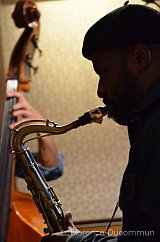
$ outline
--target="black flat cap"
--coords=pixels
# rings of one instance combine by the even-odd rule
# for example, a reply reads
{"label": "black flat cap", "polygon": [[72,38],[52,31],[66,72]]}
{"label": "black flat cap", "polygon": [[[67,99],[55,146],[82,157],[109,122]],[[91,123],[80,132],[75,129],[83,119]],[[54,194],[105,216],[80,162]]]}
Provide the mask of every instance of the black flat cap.
{"label": "black flat cap", "polygon": [[129,4],[116,9],[106,15],[94,24],[87,32],[84,38],[82,53],[84,57],[90,60],[90,55],[97,51],[101,51],[106,49],[117,48],[121,47],[130,46],[137,43],[152,44],[160,44],[160,12],[144,5],[134,4]]}

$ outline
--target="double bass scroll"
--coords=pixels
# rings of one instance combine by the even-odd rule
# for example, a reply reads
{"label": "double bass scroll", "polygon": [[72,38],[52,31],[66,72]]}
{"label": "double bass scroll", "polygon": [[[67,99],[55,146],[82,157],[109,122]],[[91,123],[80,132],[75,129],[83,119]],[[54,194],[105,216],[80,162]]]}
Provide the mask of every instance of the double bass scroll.
{"label": "double bass scroll", "polygon": [[42,52],[38,47],[38,43],[40,28],[40,23],[39,19],[40,17],[40,13],[37,9],[35,3],[32,1],[18,1],[15,7],[15,9],[12,15],[13,18],[16,26],[19,28],[25,28],[24,32],[23,33],[17,43],[13,51],[10,62],[8,74],[8,78],[17,78],[18,76],[19,81],[19,85],[18,90],[27,91],[31,90],[30,89],[30,85],[29,84],[31,80],[31,71],[32,69],[35,74],[37,72],[38,68],[38,67],[33,67],[32,62],[36,48],[37,49],[41,56]]}

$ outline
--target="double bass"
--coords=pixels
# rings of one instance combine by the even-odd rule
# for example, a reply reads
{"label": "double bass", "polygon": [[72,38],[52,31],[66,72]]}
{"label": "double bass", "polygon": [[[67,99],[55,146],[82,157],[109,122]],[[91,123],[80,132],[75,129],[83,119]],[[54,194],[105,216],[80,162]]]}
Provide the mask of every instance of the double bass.
{"label": "double bass", "polygon": [[[8,98],[5,102],[3,115],[0,145],[0,241],[3,242],[17,242],[15,241],[27,242],[31,239],[38,242],[43,234],[43,221],[35,207],[29,194],[24,194],[16,191],[14,187],[14,175],[15,163],[12,159],[9,148],[9,138],[10,134],[9,125],[16,120],[12,117],[11,111],[12,107],[16,102],[16,98]],[[37,71],[37,67],[32,66],[32,61],[36,48],[41,55],[41,51],[38,46],[38,41],[40,29],[40,13],[33,1],[22,0],[17,2],[12,16],[14,20],[15,24],[18,28],[25,28],[25,29],[17,42],[13,50],[10,61],[6,83],[6,93],[17,91],[24,91],[26,92],[30,90],[30,85],[32,70],[35,74]]]}

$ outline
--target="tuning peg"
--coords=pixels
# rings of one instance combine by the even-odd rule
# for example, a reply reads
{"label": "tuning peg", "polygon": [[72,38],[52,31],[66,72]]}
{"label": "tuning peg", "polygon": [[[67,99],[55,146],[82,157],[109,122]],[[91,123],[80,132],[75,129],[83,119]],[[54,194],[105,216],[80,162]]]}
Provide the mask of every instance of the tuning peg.
{"label": "tuning peg", "polygon": [[38,43],[38,35],[37,34],[33,35],[33,36],[31,40],[35,48],[37,48],[38,52],[39,50],[40,58],[42,54],[42,50],[39,48]]}
{"label": "tuning peg", "polygon": [[25,61],[28,66],[34,70],[34,74],[36,74],[38,70],[38,67],[36,67],[38,66],[34,67],[31,62],[33,58],[32,55],[33,54],[28,53],[25,58]]}

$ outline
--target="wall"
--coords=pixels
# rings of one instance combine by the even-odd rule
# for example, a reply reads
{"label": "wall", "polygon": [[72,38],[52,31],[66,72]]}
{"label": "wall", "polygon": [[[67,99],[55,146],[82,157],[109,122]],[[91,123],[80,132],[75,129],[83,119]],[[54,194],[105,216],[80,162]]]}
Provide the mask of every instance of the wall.
{"label": "wall", "polygon": [[[41,13],[41,18],[40,47],[43,51],[43,55],[40,59],[37,53],[34,60],[34,65],[39,65],[39,72],[32,78],[31,91],[25,94],[32,104],[47,118],[55,121],[60,125],[68,123],[76,119],[85,112],[99,105],[103,105],[96,95],[98,77],[93,72],[91,63],[82,57],[81,50],[84,35],[90,26],[97,20],[111,10],[124,4],[124,0],[114,0],[110,1],[102,0],[69,0],[65,1],[36,1],[38,8]],[[64,211],[69,210],[73,211],[74,220],[103,219],[110,218],[116,202],[118,198],[119,189],[121,178],[127,162],[129,147],[126,128],[119,126],[112,121],[105,118],[102,125],[93,124],[83,127],[61,136],[54,137],[58,145],[59,149],[65,156],[65,169],[63,177],[51,183],[63,205]],[[1,30],[3,53],[3,57],[5,74],[7,71],[10,55],[15,43],[23,30],[16,28],[11,17],[15,1],[7,0],[2,0],[1,25]],[[24,181],[17,179],[17,188],[23,191],[25,186]],[[143,3],[140,1],[129,1],[132,3]],[[35,143],[31,145],[32,149],[36,149]],[[120,210],[117,215],[117,217],[121,217]]]}

